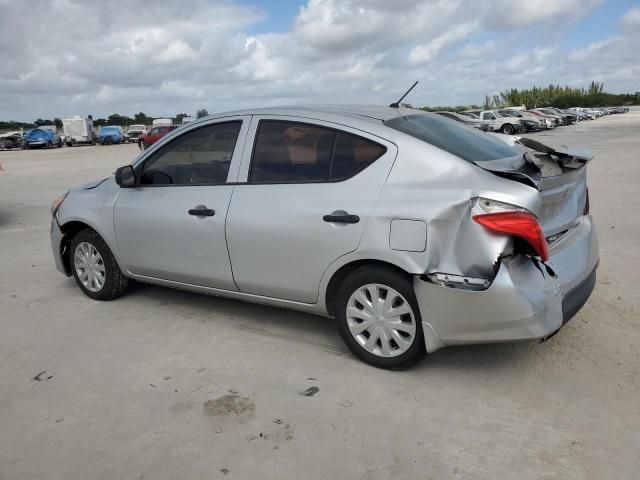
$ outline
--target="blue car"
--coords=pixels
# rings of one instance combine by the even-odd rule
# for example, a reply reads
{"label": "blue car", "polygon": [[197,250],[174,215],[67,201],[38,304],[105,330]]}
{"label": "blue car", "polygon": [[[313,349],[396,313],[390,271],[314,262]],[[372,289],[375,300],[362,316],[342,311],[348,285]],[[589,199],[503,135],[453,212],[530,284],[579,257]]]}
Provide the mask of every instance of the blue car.
{"label": "blue car", "polygon": [[27,148],[41,147],[42,148],[55,146],[60,148],[62,145],[62,141],[58,134],[54,130],[46,128],[35,128],[28,131],[25,137],[25,141]]}
{"label": "blue car", "polygon": [[116,126],[106,126],[101,128],[99,135],[99,141],[101,145],[110,144],[119,144],[124,142],[124,135],[122,127]]}

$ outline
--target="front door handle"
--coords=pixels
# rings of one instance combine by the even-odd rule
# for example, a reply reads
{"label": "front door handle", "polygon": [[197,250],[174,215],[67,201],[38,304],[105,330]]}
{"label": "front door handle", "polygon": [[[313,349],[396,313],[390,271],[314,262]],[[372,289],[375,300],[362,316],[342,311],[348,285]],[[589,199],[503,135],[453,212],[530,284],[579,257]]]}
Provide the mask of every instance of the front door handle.
{"label": "front door handle", "polygon": [[353,215],[341,210],[335,211],[328,215],[323,216],[323,221],[330,223],[335,223],[354,224],[360,222],[360,217],[357,215]]}
{"label": "front door handle", "polygon": [[189,215],[206,217],[210,217],[215,215],[215,211],[213,209],[209,209],[203,206],[197,206],[196,208],[188,210]]}

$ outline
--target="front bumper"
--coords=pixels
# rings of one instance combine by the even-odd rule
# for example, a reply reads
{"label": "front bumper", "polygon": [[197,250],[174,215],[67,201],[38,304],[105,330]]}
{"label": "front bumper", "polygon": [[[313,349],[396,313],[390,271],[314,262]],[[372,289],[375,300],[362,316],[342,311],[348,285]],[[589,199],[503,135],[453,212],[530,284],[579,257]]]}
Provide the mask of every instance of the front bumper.
{"label": "front bumper", "polygon": [[63,259],[63,243],[64,235],[60,229],[56,219],[52,219],[50,230],[50,238],[54,260],[56,267],[56,269],[67,276],[70,276],[70,272],[66,268]]}
{"label": "front bumper", "polygon": [[511,257],[502,261],[497,274],[490,287],[482,292],[439,286],[415,277],[414,286],[422,317],[427,351],[432,352],[444,346],[540,339],[546,338],[557,331],[578,312],[590,295],[595,284],[595,273],[599,259],[598,240],[591,218],[587,214],[570,233],[550,247],[550,259],[547,263],[556,274],[556,279],[542,267],[542,273],[529,258],[523,256]]}

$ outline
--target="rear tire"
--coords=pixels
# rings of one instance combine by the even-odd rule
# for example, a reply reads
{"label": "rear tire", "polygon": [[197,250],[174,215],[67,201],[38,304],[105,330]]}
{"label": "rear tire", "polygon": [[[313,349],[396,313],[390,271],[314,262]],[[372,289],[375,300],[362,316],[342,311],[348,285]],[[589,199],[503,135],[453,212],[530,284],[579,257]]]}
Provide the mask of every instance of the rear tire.
{"label": "rear tire", "polygon": [[69,261],[73,275],[80,289],[90,298],[103,301],[116,299],[125,293],[129,285],[129,279],[125,277],[119,267],[115,258],[106,243],[98,233],[90,229],[85,229],[77,233],[71,242],[69,253]]}
{"label": "rear tire", "polygon": [[385,267],[375,266],[364,266],[349,274],[342,283],[336,301],[336,319],[340,335],[352,353],[366,363],[379,368],[397,370],[406,368],[418,362],[426,353],[421,317],[413,286],[411,279]]}
{"label": "rear tire", "polygon": [[501,129],[501,133],[509,135],[513,134],[514,130],[514,128],[513,126],[509,124],[505,124]]}

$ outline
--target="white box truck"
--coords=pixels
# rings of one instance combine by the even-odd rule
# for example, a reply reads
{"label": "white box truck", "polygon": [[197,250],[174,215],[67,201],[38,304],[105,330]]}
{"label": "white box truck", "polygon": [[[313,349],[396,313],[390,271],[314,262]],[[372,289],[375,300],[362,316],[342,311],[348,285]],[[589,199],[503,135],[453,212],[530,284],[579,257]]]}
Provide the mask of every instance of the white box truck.
{"label": "white box truck", "polygon": [[96,135],[93,126],[93,121],[91,117],[79,116],[74,116],[74,117],[62,119],[66,145],[69,146],[73,146],[81,144],[88,144],[95,145],[96,141]]}
{"label": "white box truck", "polygon": [[174,124],[173,123],[172,119],[163,118],[159,118],[154,120],[153,119],[152,126],[171,126]]}

